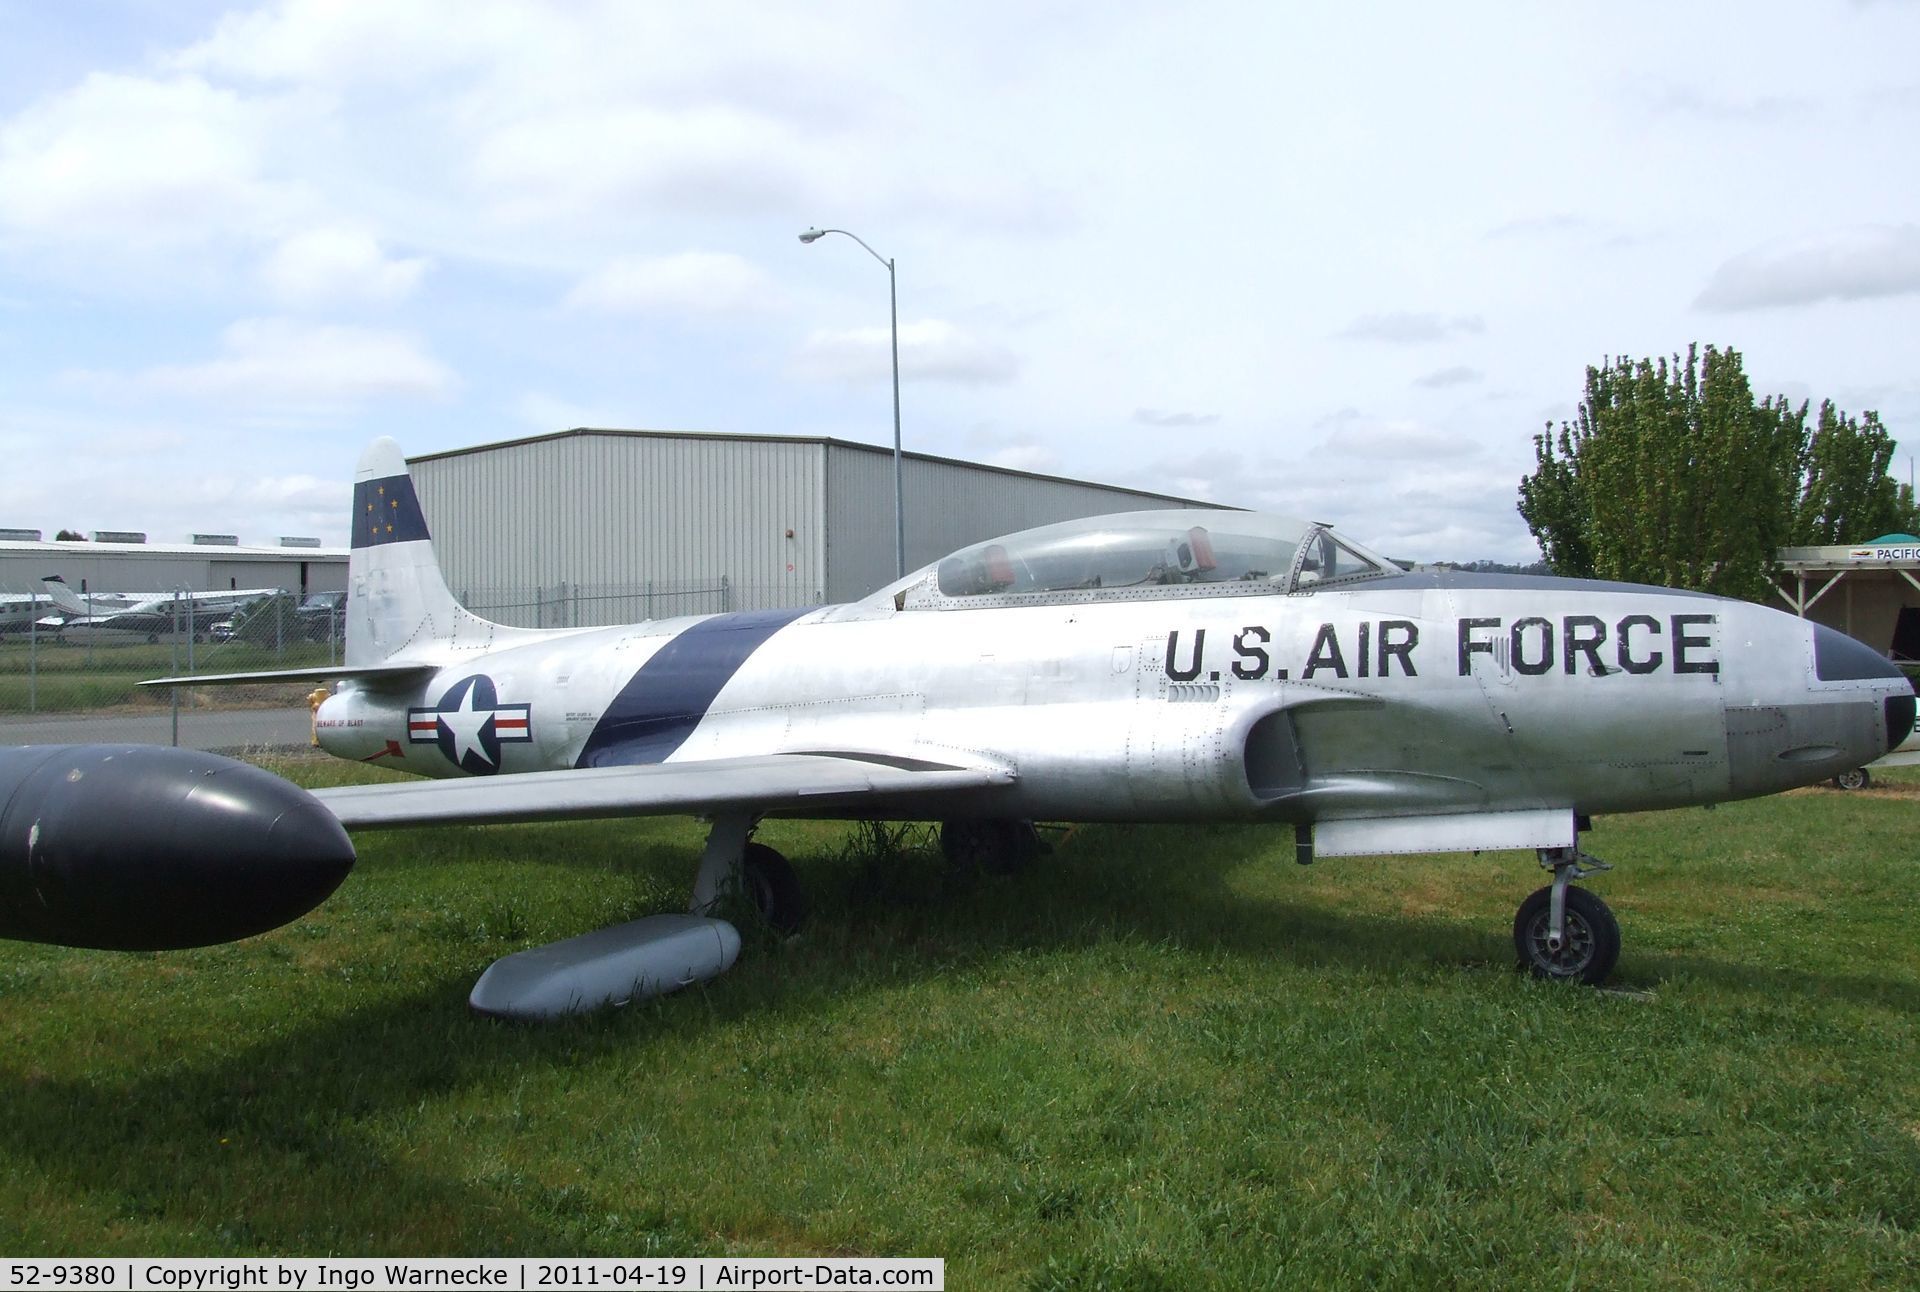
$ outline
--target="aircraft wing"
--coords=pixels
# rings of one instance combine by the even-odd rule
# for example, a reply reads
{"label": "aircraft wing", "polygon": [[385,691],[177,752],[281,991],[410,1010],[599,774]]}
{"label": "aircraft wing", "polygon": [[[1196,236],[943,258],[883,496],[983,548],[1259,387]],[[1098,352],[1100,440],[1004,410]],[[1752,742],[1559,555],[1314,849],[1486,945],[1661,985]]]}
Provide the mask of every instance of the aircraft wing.
{"label": "aircraft wing", "polygon": [[864,804],[919,802],[1013,785],[1016,775],[1008,768],[985,765],[965,766],[860,754],[796,753],[319,789],[311,792],[350,830],[403,827],[709,813],[732,808],[774,813],[808,810],[827,815]]}
{"label": "aircraft wing", "polygon": [[143,687],[225,685],[263,683],[344,680],[348,679],[378,682],[404,682],[422,679],[437,671],[441,665],[426,663],[390,663],[364,666],[325,666],[293,669],[178,676],[146,680],[136,684]]}

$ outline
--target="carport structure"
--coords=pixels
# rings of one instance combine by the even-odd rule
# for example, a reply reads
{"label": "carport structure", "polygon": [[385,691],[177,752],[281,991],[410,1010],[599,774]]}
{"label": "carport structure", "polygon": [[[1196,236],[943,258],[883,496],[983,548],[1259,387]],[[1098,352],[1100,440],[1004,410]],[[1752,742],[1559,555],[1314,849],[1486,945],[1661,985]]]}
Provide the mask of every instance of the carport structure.
{"label": "carport structure", "polygon": [[1920,538],[1902,534],[1887,536],[1862,545],[1783,548],[1777,554],[1776,593],[1795,614],[1833,627],[1871,645],[1898,662],[1920,663]]}

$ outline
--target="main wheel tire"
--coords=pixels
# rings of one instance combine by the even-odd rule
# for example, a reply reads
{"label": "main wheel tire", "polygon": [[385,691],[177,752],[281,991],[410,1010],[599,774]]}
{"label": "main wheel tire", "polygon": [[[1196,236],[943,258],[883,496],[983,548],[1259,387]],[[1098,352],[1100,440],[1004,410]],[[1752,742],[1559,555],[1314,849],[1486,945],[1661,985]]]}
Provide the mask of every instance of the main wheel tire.
{"label": "main wheel tire", "polygon": [[988,820],[954,820],[943,822],[941,828],[941,846],[944,857],[956,870],[969,871],[977,869],[1004,876],[1021,874],[1030,869],[1046,847],[1031,821]]}
{"label": "main wheel tire", "polygon": [[1861,767],[1842,772],[1833,778],[1833,782],[1838,788],[1851,791],[1863,789],[1871,785],[1871,775],[1865,767]]}
{"label": "main wheel tire", "polygon": [[763,843],[748,843],[744,853],[742,871],[745,893],[770,928],[783,936],[791,936],[799,930],[807,914],[806,895],[797,875],[787,860],[778,852]]}
{"label": "main wheel tire", "polygon": [[1608,906],[1590,891],[1572,886],[1567,887],[1563,917],[1563,945],[1557,954],[1546,946],[1551,920],[1551,886],[1534,891],[1520,906],[1514,922],[1514,941],[1522,966],[1538,978],[1598,985],[1608,977],[1617,962],[1621,941],[1618,923]]}

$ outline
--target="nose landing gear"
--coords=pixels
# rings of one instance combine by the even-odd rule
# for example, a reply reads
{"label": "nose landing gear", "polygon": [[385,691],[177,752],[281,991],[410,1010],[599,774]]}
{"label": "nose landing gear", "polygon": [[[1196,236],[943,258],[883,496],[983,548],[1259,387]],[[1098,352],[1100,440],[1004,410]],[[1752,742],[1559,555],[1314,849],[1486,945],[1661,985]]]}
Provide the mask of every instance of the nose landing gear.
{"label": "nose landing gear", "polygon": [[1514,941],[1522,965],[1539,978],[1598,985],[1611,973],[1620,952],[1620,934],[1617,920],[1604,902],[1586,890],[1573,887],[1573,882],[1611,868],[1605,863],[1572,847],[1539,849],[1540,865],[1554,873],[1553,883],[1532,893],[1520,906],[1514,922]]}

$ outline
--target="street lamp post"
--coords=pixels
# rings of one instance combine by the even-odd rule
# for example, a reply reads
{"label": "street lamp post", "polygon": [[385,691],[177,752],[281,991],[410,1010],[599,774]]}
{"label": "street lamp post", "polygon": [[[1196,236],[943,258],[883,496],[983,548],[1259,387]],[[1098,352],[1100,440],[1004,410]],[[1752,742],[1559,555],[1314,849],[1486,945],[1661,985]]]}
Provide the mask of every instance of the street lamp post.
{"label": "street lamp post", "polygon": [[904,577],[905,571],[901,432],[900,411],[897,304],[897,293],[894,260],[882,256],[857,235],[843,229],[832,228],[826,229],[810,228],[798,235],[802,243],[812,243],[829,233],[839,233],[854,240],[886,268],[889,274],[893,402],[894,440],[893,444],[895,533],[896,543],[896,578]]}

